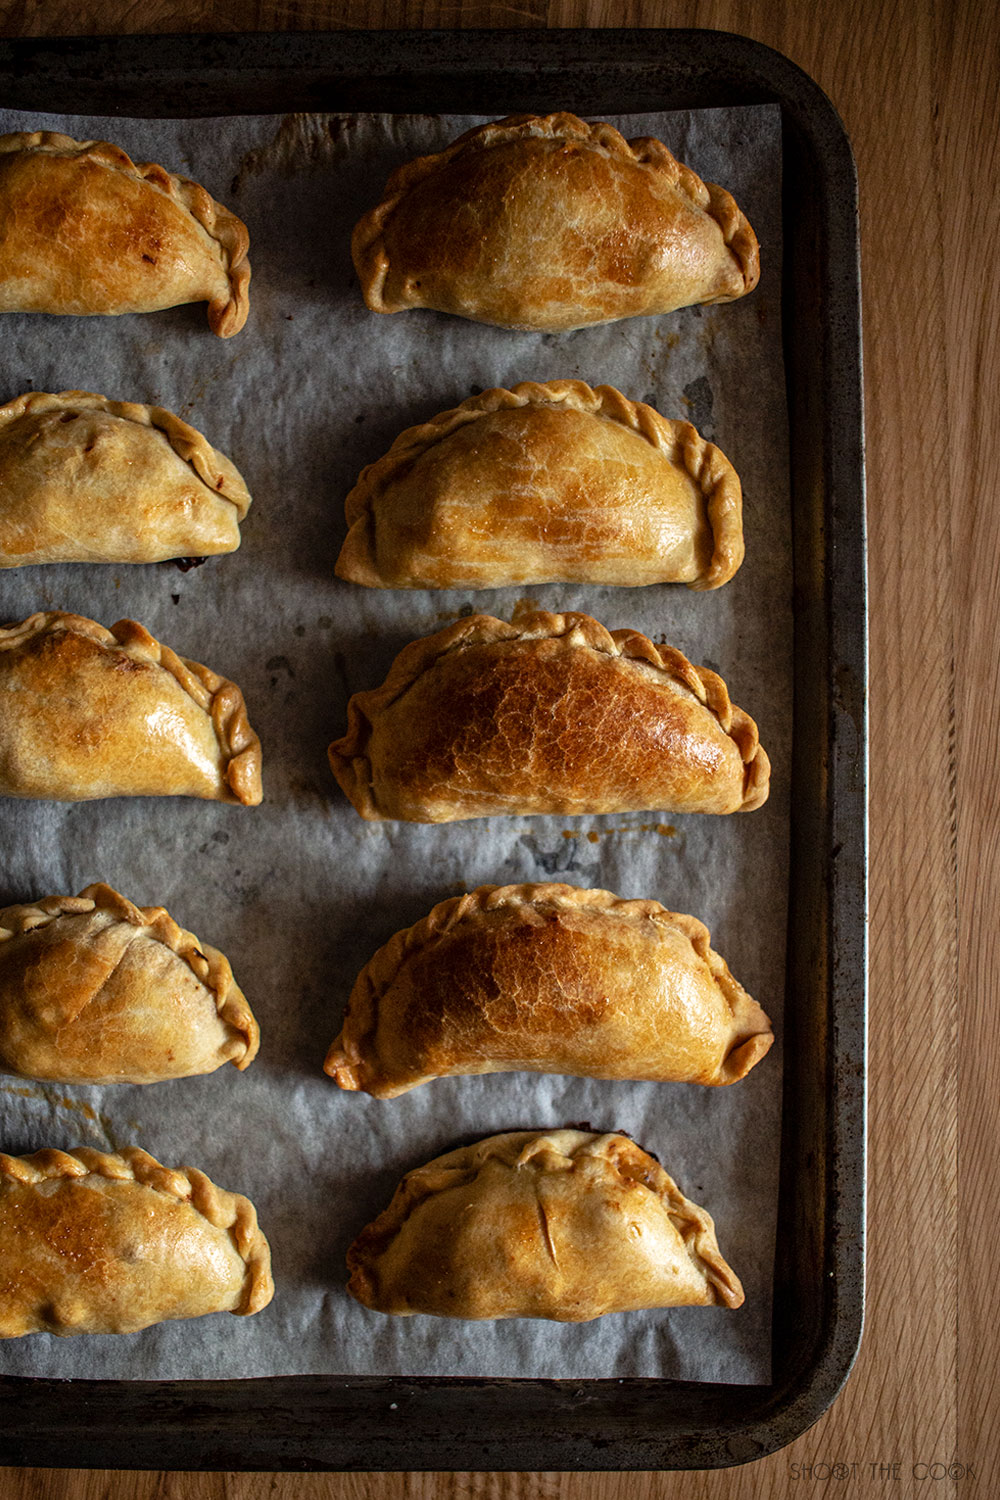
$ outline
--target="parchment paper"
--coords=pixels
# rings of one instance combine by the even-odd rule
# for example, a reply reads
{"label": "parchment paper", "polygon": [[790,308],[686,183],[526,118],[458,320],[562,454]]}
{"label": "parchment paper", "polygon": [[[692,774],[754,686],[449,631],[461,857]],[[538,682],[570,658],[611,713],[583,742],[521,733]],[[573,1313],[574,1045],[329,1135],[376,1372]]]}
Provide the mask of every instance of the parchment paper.
{"label": "parchment paper", "polygon": [[[174,566],[37,566],[0,573],[0,616],[9,622],[44,608],[69,608],[108,624],[130,615],[171,646],[237,680],[264,745],[265,802],[255,810],[182,799],[0,803],[1,903],[67,893],[104,879],[141,904],[158,904],[228,955],[262,1025],[262,1051],[250,1070],[138,1088],[44,1086],[0,1079],[0,1139],[6,1151],[138,1144],[167,1164],[189,1163],[253,1199],[273,1249],[277,1296],[263,1314],[162,1325],[130,1338],[37,1336],[0,1347],[0,1371],[35,1376],[142,1378],[245,1377],[295,1373],[496,1375],[576,1378],[647,1375],[747,1383],[768,1382],[778,1154],[787,872],[791,675],[789,499],[780,319],[780,120],[776,106],[614,119],[627,136],[656,134],[698,172],[732,190],[762,240],[762,282],[741,302],[559,335],[506,332],[423,311],[382,318],[364,309],[349,257],[350,230],[398,163],[444,145],[478,120],[453,117],[265,117],[177,122],[0,114],[0,131],[43,128],[116,141],[132,155],[192,176],[247,220],[251,235],[251,312],[245,331],[225,343],[209,333],[203,305],[113,320],[6,315],[0,321],[0,396],[78,388],[173,408],[234,459],[255,495],[239,552],[183,574]],[[363,823],[341,796],[326,765],[326,743],[343,732],[348,694],[379,682],[402,644],[472,610],[508,616],[522,594],[553,610],[584,609],[612,628],[634,626],[723,674],[735,701],[756,718],[775,769],[770,802],[751,815],[490,819],[439,827]],[[355,975],[377,946],[440,900],[483,883],[553,879],[644,897],[701,917],[736,975],[774,1018],[779,1043],[747,1080],[727,1089],[515,1075],[446,1079],[389,1102],[339,1092],[320,1070]],[[335,580],[332,567],[345,531],[342,502],[362,465],[380,456],[398,432],[489,386],[565,377],[608,384],[694,424],[734,462],[744,482],[747,560],[734,581],[710,595],[667,585],[634,590],[563,586],[467,593],[369,591]],[[360,1308],[344,1292],[348,1243],[386,1204],[403,1172],[458,1143],[505,1130],[579,1123],[631,1132],[715,1218],[721,1247],[747,1289],[743,1309],[682,1309],[613,1316],[585,1325],[388,1318]]]}

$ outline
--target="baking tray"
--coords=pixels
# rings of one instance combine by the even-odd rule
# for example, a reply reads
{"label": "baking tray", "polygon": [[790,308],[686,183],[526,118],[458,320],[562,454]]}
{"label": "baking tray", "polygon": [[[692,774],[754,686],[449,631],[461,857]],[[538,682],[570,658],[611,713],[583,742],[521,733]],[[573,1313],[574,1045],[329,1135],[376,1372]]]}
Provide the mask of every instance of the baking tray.
{"label": "baking tray", "polygon": [[770,1386],[739,1386],[644,1379],[588,1381],[299,1377],[244,1381],[128,1382],[0,1378],[0,1464],[74,1467],[281,1470],[643,1470],[723,1467],[755,1460],[793,1440],[822,1415],[846,1379],[861,1339],[864,1279],[866,983],[866,702],[867,668],[862,380],[856,174],[849,144],[831,103],[803,72],[771,49],[732,34],[688,30],[594,31],[349,32],[274,35],[33,39],[0,43],[0,104],[11,109],[153,117],[312,111],[504,114],[568,109],[586,116],[766,103],[782,107],[784,255],[782,298],[789,422],[794,566],[794,725],[782,1143]]}

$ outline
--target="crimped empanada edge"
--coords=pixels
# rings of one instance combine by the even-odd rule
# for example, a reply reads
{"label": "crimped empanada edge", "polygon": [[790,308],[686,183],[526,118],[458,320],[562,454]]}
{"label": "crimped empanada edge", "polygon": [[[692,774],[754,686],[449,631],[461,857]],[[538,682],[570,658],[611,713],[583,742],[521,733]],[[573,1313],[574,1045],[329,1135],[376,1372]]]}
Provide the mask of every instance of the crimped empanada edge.
{"label": "crimped empanada edge", "polygon": [[690,168],[679,162],[664,143],[648,136],[629,141],[607,121],[590,124],[566,111],[543,116],[521,114],[472,128],[440,152],[418,157],[396,168],[387,181],[381,202],[362,217],[352,233],[351,251],[367,308],[377,313],[394,313],[415,305],[408,302],[388,303],[383,295],[390,264],[383,237],[389,221],[411,190],[470,147],[484,149],[526,136],[553,139],[563,138],[600,149],[667,178],[693,203],[717,223],[726,246],[738,266],[744,285],[740,291],[715,298],[713,302],[730,302],[752,290],[759,280],[759,246],[752,227],[730,194],[715,184],[706,183]]}
{"label": "crimped empanada edge", "polygon": [[484,885],[436,904],[419,922],[396,933],[376,951],[360,971],[350,993],[342,1026],[327,1052],[323,1069],[342,1090],[371,1092],[379,1098],[395,1097],[421,1082],[386,1089],[384,1075],[373,1074],[365,1049],[378,1024],[379,1005],[409,958],[482,913],[505,907],[540,909],[546,907],[581,912],[615,913],[624,918],[644,918],[671,926],[686,936],[696,954],[708,967],[713,980],[729,1008],[734,1032],[717,1076],[704,1082],[722,1086],[741,1080],[769,1050],[774,1040],[767,1014],[732,975],[725,960],[711,948],[710,930],[696,917],[671,911],[653,898],[624,898],[600,888],[582,888],[555,881],[504,885]]}
{"label": "crimped empanada edge", "polygon": [[731,1308],[738,1308],[745,1299],[741,1283],[719,1249],[713,1217],[705,1209],[686,1197],[660,1163],[626,1135],[607,1135],[598,1139],[602,1146],[606,1141],[609,1147],[635,1165],[643,1182],[657,1195],[682,1239],[690,1259],[702,1272],[708,1285],[713,1289],[715,1301]]}
{"label": "crimped empanada edge", "polygon": [[268,1242],[259,1226],[255,1207],[248,1198],[217,1186],[204,1172],[191,1167],[167,1168],[139,1147],[125,1147],[116,1153],[105,1153],[82,1145],[69,1151],[49,1147],[26,1157],[13,1157],[0,1152],[0,1181],[32,1187],[51,1179],[81,1179],[91,1175],[125,1183],[134,1182],[182,1203],[188,1203],[213,1228],[228,1231],[233,1244],[243,1260],[246,1270],[241,1304],[232,1310],[236,1315],[251,1315],[269,1304],[274,1292]]}
{"label": "crimped empanada edge", "polygon": [[179,926],[164,907],[141,908],[108,884],[99,882],[89,885],[75,897],[51,896],[36,901],[0,909],[0,947],[7,941],[41,930],[64,915],[86,915],[95,910],[110,912],[119,922],[147,930],[149,937],[165,946],[183,962],[202,986],[214,997],[218,1018],[243,1040],[243,1052],[227,1058],[242,1072],[251,1064],[259,1049],[259,1027],[244,994],[235,980],[230,963],[222,951],[200,941],[195,934]]}
{"label": "crimped empanada edge", "polygon": [[524,381],[510,388],[496,387],[466,399],[458,405],[400,433],[385,455],[363,469],[344,503],[348,531],[335,567],[338,576],[368,587],[387,587],[379,572],[373,542],[373,521],[378,502],[401,469],[408,470],[422,455],[470,423],[499,411],[538,407],[562,409],[612,421],[641,437],[671,465],[682,469],[702,493],[713,538],[713,554],[706,572],[686,585],[694,590],[710,590],[722,585],[734,576],[743,561],[742,490],[737,472],[720,448],[708,442],[690,422],[667,418],[646,403],[633,401],[612,385],[592,387],[580,380],[563,379],[546,382]]}
{"label": "crimped empanada edge", "polygon": [[242,476],[232,462],[209,442],[202,433],[166,408],[141,403],[116,401],[96,393],[78,390],[70,390],[57,393],[35,391],[27,392],[0,406],[0,428],[23,417],[47,411],[72,409],[103,412],[118,419],[161,432],[179,458],[186,463],[211,495],[232,504],[240,522],[245,518],[251,503],[251,497]]}
{"label": "crimped empanada edge", "polygon": [[91,619],[64,611],[40,611],[9,627],[0,627],[0,651],[20,648],[36,635],[62,630],[84,636],[108,650],[118,647],[133,652],[169,673],[194,702],[210,716],[220,747],[228,758],[218,799],[257,806],[262,798],[261,772],[262,758],[260,739],[250,726],[245,701],[238,686],[202,664],[182,657],[160,642],[142,625],[128,618],[117,621],[110,630]]}
{"label": "crimped empanada edge", "polygon": [[431,635],[409,643],[395,658],[382,685],[353,695],[347,705],[348,726],[345,735],[329,744],[328,755],[333,774],[361,817],[368,821],[382,821],[374,796],[367,748],[375,720],[416,682],[440,658],[461,647],[576,636],[575,642],[612,656],[638,661],[664,673],[687,689],[707,708],[734,742],[744,764],[744,796],[739,810],[750,811],[764,804],[769,790],[770,762],[759,743],[756,721],[731,702],[724,680],[706,667],[696,668],[677,648],[657,645],[636,629],[608,630],[593,617],[577,612],[558,614],[542,610],[516,610],[511,624],[487,615],[469,615]]}
{"label": "crimped empanada edge", "polygon": [[160,190],[190,214],[216,245],[230,285],[230,296],[226,302],[209,301],[207,315],[212,332],[226,339],[239,332],[245,324],[249,308],[250,263],[248,258],[249,234],[245,224],[231,211],[212,197],[204,187],[155,163],[135,163],[124,149],[108,141],[79,141],[58,131],[14,132],[0,138],[0,154],[29,151],[86,158],[106,168],[123,172]]}

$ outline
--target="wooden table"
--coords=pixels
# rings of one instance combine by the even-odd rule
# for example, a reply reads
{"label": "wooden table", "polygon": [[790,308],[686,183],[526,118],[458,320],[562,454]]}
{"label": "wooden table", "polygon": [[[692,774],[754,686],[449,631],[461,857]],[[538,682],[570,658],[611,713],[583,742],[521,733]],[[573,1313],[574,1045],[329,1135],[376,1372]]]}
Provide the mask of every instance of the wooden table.
{"label": "wooden table", "polygon": [[[1000,279],[995,270],[1000,227],[1000,12],[971,0],[840,0],[783,6],[772,0],[410,0],[214,0],[49,0],[0,0],[0,35],[417,26],[695,26],[740,32],[784,52],[814,77],[834,101],[852,138],[860,172],[866,369],[871,609],[871,1043],[869,1300],[865,1342],[846,1391],[815,1427],[780,1454],[744,1469],[684,1475],[260,1475],[0,1470],[1,1496],[180,1500],[303,1496],[310,1500],[500,1500],[652,1500],[656,1497],[999,1494],[996,1312],[994,1306],[1000,1056],[995,1018],[1000,887],[1000,773],[994,717],[1000,697],[1000,637],[995,590],[1000,589]],[[827,1477],[834,1463],[848,1467],[847,1478]]]}

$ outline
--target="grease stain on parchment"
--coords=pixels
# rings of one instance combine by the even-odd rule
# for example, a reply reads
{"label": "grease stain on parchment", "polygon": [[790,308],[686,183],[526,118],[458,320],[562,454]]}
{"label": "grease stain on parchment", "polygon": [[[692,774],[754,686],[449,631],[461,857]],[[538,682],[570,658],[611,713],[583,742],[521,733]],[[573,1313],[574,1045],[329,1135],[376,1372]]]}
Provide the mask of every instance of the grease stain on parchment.
{"label": "grease stain on parchment", "polygon": [[[53,1115],[63,1111],[82,1116],[91,1128],[89,1133],[103,1136],[102,1144],[110,1151],[117,1152],[122,1144],[129,1144],[118,1139],[116,1130],[109,1116],[86,1102],[57,1092],[53,1089],[41,1084],[14,1085],[16,1084],[0,1084],[0,1094],[47,1103]],[[134,1120],[131,1124],[138,1132],[142,1127]]]}
{"label": "grease stain on parchment", "polygon": [[601,839],[621,834],[631,834],[652,832],[664,837],[674,837],[678,834],[675,826],[658,822],[654,823],[628,824],[600,831],[593,830],[582,832],[571,830],[563,830],[562,837],[567,840],[585,839],[592,844],[598,844]]}
{"label": "grease stain on parchment", "polygon": [[315,113],[294,113],[284,116],[271,140],[245,153],[241,159],[231,185],[231,193],[235,196],[240,194],[248,178],[271,172],[291,176],[303,171],[314,171],[328,165],[342,156],[346,149],[345,136],[356,122],[356,116]]}

